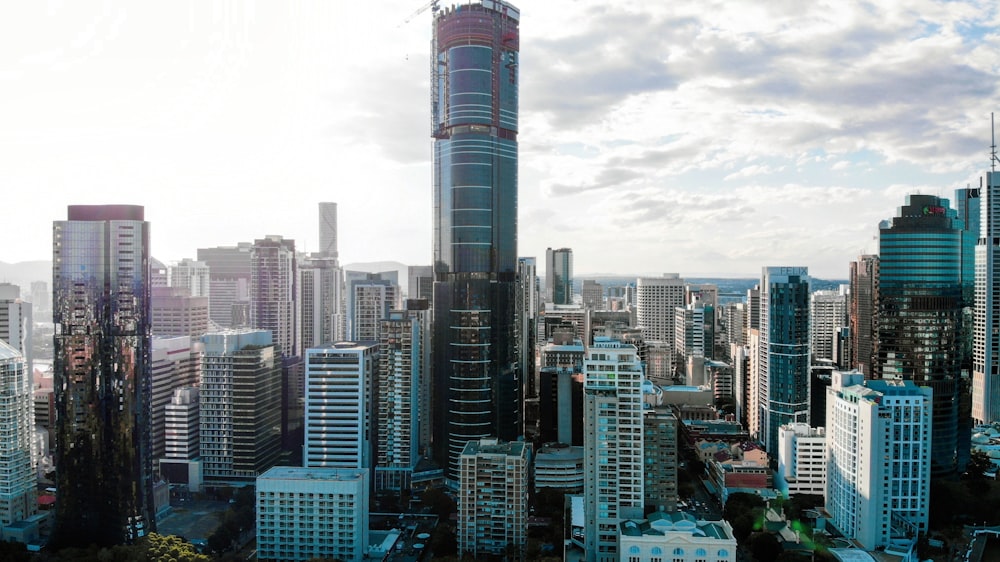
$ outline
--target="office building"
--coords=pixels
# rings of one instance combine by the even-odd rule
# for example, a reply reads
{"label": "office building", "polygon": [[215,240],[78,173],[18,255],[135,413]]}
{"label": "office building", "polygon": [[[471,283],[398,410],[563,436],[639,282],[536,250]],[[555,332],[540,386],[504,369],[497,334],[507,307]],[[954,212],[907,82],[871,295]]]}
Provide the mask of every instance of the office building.
{"label": "office building", "polygon": [[759,427],[754,435],[772,455],[776,453],[779,426],[794,422],[809,423],[809,294],[810,281],[806,267],[765,267],[762,276],[760,294],[760,330],[757,369],[749,375],[756,380],[756,388],[758,393]]}
{"label": "office building", "polygon": [[849,320],[851,342],[850,346],[851,360],[849,368],[859,370],[870,378],[875,374],[873,367],[876,361],[878,326],[878,299],[879,255],[860,255],[858,259],[850,264],[850,297]]}
{"label": "office building", "polygon": [[149,229],[142,206],[122,205],[95,206],[69,205],[67,220],[53,222],[53,266],[54,380],[56,412],[55,446],[59,497],[56,508],[53,544],[62,546],[113,545],[129,542],[155,529],[150,428],[151,351],[149,273]]}
{"label": "office building", "polygon": [[51,293],[48,287],[48,283],[44,281],[32,281],[30,287],[30,300],[33,306],[33,312],[39,320],[46,319],[46,321],[51,319]]}
{"label": "office building", "polygon": [[345,300],[344,296],[345,288],[343,272],[335,258],[313,255],[303,257],[298,264],[297,273],[297,288],[296,341],[299,348],[295,354],[302,356],[306,348],[322,346],[330,342],[348,340],[346,329],[347,325]]}
{"label": "office building", "polygon": [[208,265],[204,262],[189,259],[189,257],[167,267],[168,286],[178,288],[188,289],[190,296],[211,298],[211,278]]}
{"label": "office building", "polygon": [[351,328],[351,340],[356,341],[377,341],[379,337],[378,329],[381,321],[389,316],[389,311],[400,308],[400,288],[395,282],[395,273],[391,279],[381,273],[361,273],[362,278],[358,278],[359,272],[349,272],[347,286],[349,293],[349,324]]}
{"label": "office building", "polygon": [[636,303],[637,325],[641,329],[642,339],[646,342],[663,342],[666,351],[670,356],[668,363],[672,369],[674,365],[675,319],[675,308],[685,306],[685,282],[676,274],[665,274],[661,277],[639,277],[636,286]]}
{"label": "office building", "polygon": [[318,204],[319,216],[319,256],[337,259],[339,258],[338,245],[337,210],[337,203],[331,202],[321,202]]}
{"label": "office building", "polygon": [[536,379],[536,348],[537,329],[540,305],[540,294],[535,257],[519,257],[518,262],[515,297],[516,301],[514,333],[518,366],[518,371],[525,383],[525,397],[532,398],[537,396]]}
{"label": "office building", "polygon": [[982,221],[977,223],[981,230],[975,250],[975,267],[973,327],[972,419],[978,424],[1000,421],[1000,336],[1000,297],[993,288],[1000,282],[1000,173],[991,171],[986,173],[986,184],[982,189]]}
{"label": "office building", "polygon": [[169,403],[164,408],[164,453],[159,462],[160,473],[169,483],[186,485],[189,491],[196,492],[201,490],[202,474],[200,455],[200,425],[199,386],[189,386],[175,389]]}
{"label": "office building", "polygon": [[419,319],[411,317],[404,311],[391,311],[389,318],[381,321],[380,332],[378,364],[375,383],[377,400],[376,409],[377,413],[375,453],[375,489],[400,491],[410,489],[412,475],[420,458],[419,451],[419,412],[420,382],[425,375],[422,371],[423,344],[422,329]]}
{"label": "office building", "polygon": [[827,439],[827,467],[826,508],[831,515],[831,523],[848,539],[854,539],[863,549],[872,550],[888,546],[894,538],[914,538],[927,532],[931,470],[930,458],[933,390],[927,386],[918,387],[913,381],[887,380],[864,380],[862,374],[834,372],[832,385],[828,391],[826,435]]}
{"label": "office building", "polygon": [[434,275],[432,266],[408,266],[407,297],[410,299],[424,299],[429,302],[433,302],[433,289]]}
{"label": "office building", "polygon": [[619,538],[621,557],[614,559],[623,562],[661,562],[668,560],[675,562],[736,562],[738,546],[731,526],[726,520],[710,521],[700,520],[689,514],[677,511],[658,511],[649,515],[648,520],[639,519],[623,521],[619,527]]}
{"label": "office building", "polygon": [[204,296],[190,296],[190,289],[181,287],[152,287],[151,292],[151,333],[157,336],[186,336],[197,338],[208,332],[210,325],[210,317],[209,298]]}
{"label": "office building", "polygon": [[33,347],[32,343],[33,329],[33,306],[31,302],[25,302],[20,296],[20,286],[7,283],[0,283],[0,341],[4,341],[19,352],[22,356],[29,374],[33,373]]}
{"label": "office building", "polygon": [[341,342],[327,346],[305,350],[305,438],[303,458],[305,467],[372,468],[375,438],[376,392],[375,386],[379,348],[377,342]]}
{"label": "office building", "polygon": [[154,337],[152,341],[151,364],[151,435],[152,459],[158,459],[164,456],[166,451],[166,409],[174,395],[176,389],[197,385],[200,381],[204,345],[198,340],[185,335],[175,337]]}
{"label": "office building", "polygon": [[213,323],[221,328],[249,328],[249,313],[251,274],[251,244],[244,242],[234,246],[223,246],[212,248],[198,248],[196,261],[207,264],[209,271],[210,316]]}
{"label": "office building", "polygon": [[547,302],[555,304],[573,304],[573,258],[572,249],[568,248],[553,249],[547,247],[546,252],[546,292]]}
{"label": "office building", "polygon": [[931,466],[935,476],[962,474],[968,461],[971,433],[971,400],[966,400],[968,389],[961,373],[961,350],[963,319],[961,271],[962,226],[948,200],[928,195],[909,195],[895,218],[880,225],[879,308],[877,360],[873,373],[875,378],[911,380],[919,386],[929,386],[934,390],[932,451]]}
{"label": "office building", "polygon": [[678,376],[692,377],[694,373],[687,369],[688,359],[693,358],[699,358],[703,360],[706,356],[706,346],[711,346],[712,342],[706,339],[706,322],[711,322],[711,312],[706,316],[706,310],[697,299],[691,304],[674,308],[675,324],[674,355],[676,363]]}
{"label": "office building", "polygon": [[584,498],[585,506],[585,549],[587,562],[618,562],[618,524],[625,519],[642,518],[644,505],[643,423],[642,369],[635,346],[604,338],[595,338],[594,345],[588,349],[584,365],[584,432],[585,466]]}
{"label": "office building", "polygon": [[847,323],[847,295],[845,291],[826,290],[814,291],[810,296],[809,323],[812,360],[821,359],[836,361],[835,344],[839,330]]}
{"label": "office building", "polygon": [[776,487],[786,498],[796,494],[824,495],[826,491],[826,437],[824,427],[812,427],[803,423],[793,423],[780,426],[778,434],[778,469],[776,473]]}
{"label": "office building", "polygon": [[202,339],[204,350],[200,395],[200,453],[205,483],[223,485],[253,482],[257,475],[277,464],[280,456],[281,436],[281,356],[268,330],[241,329],[207,334]]}
{"label": "office building", "polygon": [[357,469],[274,467],[256,478],[257,559],[263,562],[282,562],[316,560],[339,560],[345,562],[361,562],[367,558],[368,542],[369,471]]}
{"label": "office building", "polygon": [[33,401],[31,377],[22,354],[14,347],[0,340],[0,425],[4,432],[0,436],[0,529],[6,540],[8,526],[27,519],[37,513],[37,502],[36,475],[32,460],[31,442],[33,434]]}
{"label": "office building", "polygon": [[251,249],[250,312],[251,325],[254,329],[271,331],[274,345],[282,356],[293,356],[297,348],[295,343],[296,311],[296,260],[294,240],[286,239],[276,235],[269,235],[262,239],[256,239]]}
{"label": "office building", "polygon": [[431,106],[434,143],[434,344],[435,377],[434,454],[450,479],[458,478],[458,458],[469,441],[491,436],[507,441],[520,437],[522,384],[514,336],[517,259],[517,169],[519,10],[503,0],[479,0],[438,11],[434,19],[431,80]]}
{"label": "office building", "polygon": [[604,310],[604,289],[602,285],[594,280],[588,279],[583,279],[581,287],[581,296],[583,305],[590,310]]}
{"label": "office building", "polygon": [[643,414],[644,450],[643,456],[645,505],[647,509],[670,512],[676,509],[678,498],[678,420],[670,406],[654,406],[645,409]]}
{"label": "office building", "polygon": [[463,554],[470,553],[474,559],[482,559],[484,555],[509,556],[511,547],[519,552],[513,559],[523,559],[527,539],[530,445],[522,441],[503,443],[493,437],[468,442],[460,457],[460,470],[458,503],[458,552]]}

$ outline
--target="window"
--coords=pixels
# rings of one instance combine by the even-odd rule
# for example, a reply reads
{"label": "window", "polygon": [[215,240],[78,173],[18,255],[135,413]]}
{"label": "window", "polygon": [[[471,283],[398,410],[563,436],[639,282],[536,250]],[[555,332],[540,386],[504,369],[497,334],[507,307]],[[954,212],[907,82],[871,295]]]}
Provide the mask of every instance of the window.
{"label": "window", "polygon": [[675,548],[673,552],[674,556],[683,556],[684,554],[684,550],[681,548]]}

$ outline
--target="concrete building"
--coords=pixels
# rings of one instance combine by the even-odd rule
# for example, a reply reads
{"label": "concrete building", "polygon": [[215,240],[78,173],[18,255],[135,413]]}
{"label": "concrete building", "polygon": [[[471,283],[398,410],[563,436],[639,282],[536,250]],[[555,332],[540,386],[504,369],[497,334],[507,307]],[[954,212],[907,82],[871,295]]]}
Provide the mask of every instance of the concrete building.
{"label": "concrete building", "polygon": [[750,375],[757,380],[759,428],[751,428],[752,435],[763,443],[766,450],[773,454],[777,451],[778,428],[782,425],[795,422],[809,423],[809,366],[810,362],[809,315],[810,278],[806,267],[765,267],[762,274],[760,297],[760,333],[757,370]]}
{"label": "concrete building", "polygon": [[369,471],[362,469],[346,469],[306,467],[273,467],[256,478],[256,492],[257,559],[263,562],[305,561],[312,559],[334,559],[346,562],[361,562],[366,559],[368,544]]}
{"label": "concrete building", "polygon": [[[55,445],[59,496],[56,509],[53,546],[107,546],[126,543],[155,529],[151,443],[149,430],[151,371],[149,223],[144,220],[144,208],[132,205],[74,205],[68,207],[67,220],[53,222],[53,322],[55,327],[53,377],[56,411]],[[118,485],[94,485],[113,482]]]}
{"label": "concrete building", "polygon": [[205,348],[200,389],[200,453],[205,483],[223,485],[253,482],[257,475],[277,464],[280,454],[281,428],[281,358],[269,331],[242,329],[207,334],[201,338]]}
{"label": "concrete building", "polygon": [[601,284],[594,280],[584,279],[581,286],[581,295],[583,305],[589,309],[594,310],[604,310],[604,289]]}
{"label": "concrete building", "polygon": [[376,432],[374,472],[376,491],[389,490],[406,490],[410,488],[412,475],[420,459],[419,442],[419,411],[420,383],[425,375],[422,371],[423,344],[421,323],[418,319],[411,317],[404,311],[391,311],[389,318],[381,321],[378,363],[375,385],[377,423],[373,422]]}
{"label": "concrete building", "polygon": [[568,248],[553,249],[546,248],[546,301],[555,304],[573,304],[573,258],[572,249]]}
{"label": "concrete building", "polygon": [[9,533],[7,528],[29,518],[37,513],[37,503],[36,474],[32,463],[33,407],[31,377],[24,359],[19,350],[0,340],[0,428],[4,429],[0,437],[0,529],[5,541]]}
{"label": "concrete building", "polygon": [[643,409],[644,452],[643,456],[645,507],[660,511],[672,511],[676,508],[678,497],[678,421],[671,408],[664,405]]}
{"label": "concrete building", "polygon": [[348,340],[347,331],[346,305],[344,296],[345,284],[342,270],[334,257],[312,255],[304,257],[299,261],[297,271],[297,286],[296,342],[299,348],[295,354],[302,356],[307,348],[321,346],[330,342]]}
{"label": "concrete building", "polygon": [[255,240],[251,250],[250,309],[250,324],[254,329],[271,331],[274,344],[282,356],[293,356],[297,348],[295,338],[297,289],[295,285],[297,267],[294,241],[277,235],[269,235],[264,238]]}
{"label": "concrete building", "polygon": [[167,267],[167,273],[168,279],[167,283],[169,287],[189,289],[190,296],[211,298],[211,278],[208,264],[204,262],[186,258]]}
{"label": "concrete building", "polygon": [[510,547],[520,552],[516,559],[523,558],[527,537],[530,445],[522,441],[503,443],[496,439],[484,438],[467,444],[460,457],[460,474],[457,504],[458,510],[458,553],[469,553],[478,560],[483,555],[506,556]]}
{"label": "concrete building", "polygon": [[[637,324],[641,331],[643,340],[647,342],[663,342],[672,358],[674,353],[675,337],[675,308],[685,306],[685,282],[676,274],[665,274],[660,278],[646,277],[638,278],[636,288],[636,302]],[[672,359],[667,363],[674,366],[674,360]]]}
{"label": "concrete building", "polygon": [[834,372],[832,385],[828,391],[826,432],[827,440],[827,467],[826,508],[832,516],[830,521],[846,538],[856,540],[864,549],[873,550],[887,546],[896,538],[912,538],[927,532],[931,467],[933,391],[930,387],[918,387],[911,381],[881,380],[865,380],[861,374]]}
{"label": "concrete building", "polygon": [[564,443],[547,443],[535,452],[534,465],[534,485],[536,492],[544,488],[551,488],[561,490],[567,493],[579,493],[583,491],[584,477],[584,450],[582,446],[571,446]]}
{"label": "concrete building", "polygon": [[159,463],[161,473],[170,484],[186,484],[191,492],[196,492],[200,490],[202,478],[200,455],[200,432],[199,387],[189,386],[175,389],[170,402],[165,407],[165,439],[164,454]]}
{"label": "concrete building", "polygon": [[594,345],[589,348],[584,364],[584,427],[585,473],[584,491],[586,522],[585,550],[587,562],[610,562],[618,560],[618,525],[623,519],[642,518],[644,504],[643,423],[642,369],[635,346],[604,338],[595,338]]}
{"label": "concrete building", "polygon": [[5,342],[18,351],[22,356],[29,374],[33,373],[33,347],[32,343],[33,329],[33,307],[31,302],[26,302],[20,298],[20,286],[7,283],[0,283],[0,341]]}
{"label": "concrete building", "polygon": [[619,526],[620,555],[615,562],[661,562],[668,560],[675,562],[736,562],[737,544],[731,525],[724,520],[714,521],[698,520],[683,511],[653,512],[646,521],[641,519],[623,521]]}
{"label": "concrete building", "polygon": [[375,386],[379,349],[378,342],[340,342],[329,346],[307,349],[305,359],[305,438],[303,458],[305,466],[364,469],[370,469],[374,467],[375,421]]}
{"label": "concrete building", "polygon": [[847,324],[847,296],[846,291],[822,290],[813,292],[810,296],[809,323],[812,360],[823,359],[837,361],[837,356],[835,352],[837,335],[840,328]]}
{"label": "concrete building", "polygon": [[207,333],[210,328],[210,314],[209,298],[204,296],[191,296],[189,288],[173,287],[152,287],[151,292],[151,304],[152,334],[159,336],[186,336],[198,338]]}
{"label": "concrete building", "polygon": [[826,495],[826,439],[824,427],[815,428],[803,423],[785,424],[779,428],[778,443],[778,469],[775,480],[775,487],[786,497],[796,494]]}
{"label": "concrete building", "polygon": [[983,210],[975,253],[975,270],[973,324],[972,418],[977,425],[1000,420],[1000,340],[996,336],[1000,331],[1000,295],[996,294],[994,288],[1000,281],[1000,172],[992,171],[986,173],[986,184],[982,189],[981,205]]}
{"label": "concrete building", "polygon": [[319,246],[318,256],[331,258],[335,260],[339,257],[338,246],[337,203],[333,202],[318,202]]}
{"label": "concrete building", "polygon": [[[212,248],[198,248],[196,261],[207,264],[209,271],[210,320],[219,328],[249,328],[249,312],[251,277],[251,244],[244,242],[234,246],[224,246]],[[248,314],[243,318],[245,312]]]}
{"label": "concrete building", "polygon": [[151,424],[150,428],[153,460],[158,459],[165,455],[166,439],[166,409],[172,398],[176,389],[198,385],[200,381],[204,346],[199,340],[193,340],[188,335],[175,337],[154,337],[152,341],[151,362],[152,366],[151,389]]}
{"label": "concrete building", "polygon": [[679,378],[682,374],[689,382],[695,374],[688,367],[689,358],[699,358],[704,359],[706,355],[706,346],[712,345],[712,341],[706,341],[705,334],[706,320],[705,309],[696,298],[695,303],[675,308],[675,326],[674,353],[675,363]]}

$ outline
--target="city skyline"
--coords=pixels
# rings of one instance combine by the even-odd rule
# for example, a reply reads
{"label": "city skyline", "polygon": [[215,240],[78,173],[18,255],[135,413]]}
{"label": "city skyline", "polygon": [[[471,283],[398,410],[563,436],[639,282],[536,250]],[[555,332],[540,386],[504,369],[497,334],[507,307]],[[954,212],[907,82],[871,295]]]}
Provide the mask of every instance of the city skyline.
{"label": "city skyline", "polygon": [[[521,61],[519,256],[542,256],[546,247],[573,247],[577,272],[681,273],[686,276],[753,276],[764,263],[803,263],[819,278],[846,278],[849,261],[874,251],[879,220],[890,218],[905,195],[918,192],[952,198],[954,189],[973,185],[988,168],[989,121],[1000,43],[998,8],[974,3],[822,6],[685,3],[666,6],[602,5],[524,0],[515,4],[525,16]],[[431,10],[405,21],[423,2],[393,1],[374,7],[359,3],[242,4],[204,9],[108,4],[99,12],[86,5],[20,4],[5,7],[10,64],[0,75],[8,102],[0,111],[0,144],[6,157],[0,173],[10,205],[28,209],[0,227],[9,241],[0,262],[46,259],[51,242],[48,225],[70,204],[144,204],[154,233],[152,255],[165,262],[194,257],[196,249],[281,234],[306,251],[319,251],[315,209],[319,201],[338,202],[341,263],[392,260],[415,265],[429,263],[432,255],[432,145],[426,111]],[[606,216],[611,229],[597,228],[580,216]]]}

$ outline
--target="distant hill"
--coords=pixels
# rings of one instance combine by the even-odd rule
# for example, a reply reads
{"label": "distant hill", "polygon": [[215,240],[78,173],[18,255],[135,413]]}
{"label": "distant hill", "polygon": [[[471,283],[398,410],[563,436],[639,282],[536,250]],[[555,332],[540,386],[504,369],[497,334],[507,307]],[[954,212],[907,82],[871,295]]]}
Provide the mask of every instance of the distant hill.
{"label": "distant hill", "polygon": [[19,285],[23,294],[29,293],[31,283],[35,281],[44,281],[51,286],[52,274],[52,261],[39,260],[13,263],[0,262],[0,282],[4,282]]}

